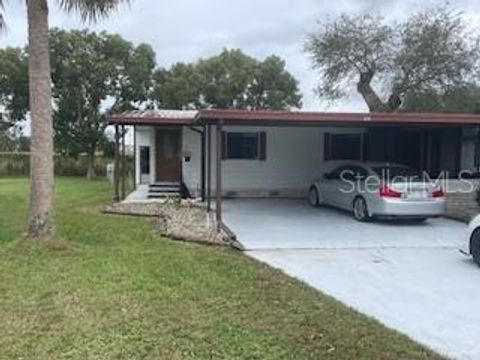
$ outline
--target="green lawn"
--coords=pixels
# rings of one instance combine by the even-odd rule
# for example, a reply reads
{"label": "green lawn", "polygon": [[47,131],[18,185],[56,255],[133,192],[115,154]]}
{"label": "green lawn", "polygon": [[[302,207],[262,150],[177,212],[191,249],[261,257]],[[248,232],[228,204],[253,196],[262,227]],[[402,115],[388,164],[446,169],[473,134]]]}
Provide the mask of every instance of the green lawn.
{"label": "green lawn", "polygon": [[37,249],[21,252],[12,250],[14,241],[21,238],[25,224],[28,195],[28,180],[9,178],[0,181],[0,358],[5,359],[280,359],[428,359],[440,357],[403,336],[278,272],[260,264],[233,250],[174,242],[161,238],[148,220],[99,214],[99,208],[111,199],[111,187],[105,182],[87,182],[81,179],[58,179],[57,196],[59,232],[64,239],[76,244],[74,252],[54,252]]}

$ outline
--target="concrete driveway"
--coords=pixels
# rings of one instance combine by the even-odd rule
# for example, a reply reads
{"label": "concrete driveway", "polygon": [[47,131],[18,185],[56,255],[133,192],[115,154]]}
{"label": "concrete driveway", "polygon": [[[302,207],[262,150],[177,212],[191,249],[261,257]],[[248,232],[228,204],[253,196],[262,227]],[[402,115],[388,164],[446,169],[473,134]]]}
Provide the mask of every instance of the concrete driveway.
{"label": "concrete driveway", "polygon": [[247,250],[276,249],[349,249],[386,247],[395,248],[413,247],[418,248],[458,247],[460,243],[465,226],[458,222],[445,219],[432,219],[425,223],[420,224],[416,223],[386,221],[369,223],[361,223],[353,220],[351,215],[345,212],[329,208],[313,208],[304,200],[261,200],[236,200],[226,201],[224,207],[224,218],[226,223],[236,234],[239,240]]}
{"label": "concrete driveway", "polygon": [[480,298],[480,269],[457,251],[467,226],[460,223],[444,219],[433,219],[424,224],[384,222],[363,224],[355,222],[349,215],[332,209],[313,209],[301,201],[267,200],[236,200],[226,202],[225,221],[232,229],[247,249],[247,254],[307,283],[323,292],[401,332],[449,357],[461,359],[480,359],[480,313],[477,309]]}

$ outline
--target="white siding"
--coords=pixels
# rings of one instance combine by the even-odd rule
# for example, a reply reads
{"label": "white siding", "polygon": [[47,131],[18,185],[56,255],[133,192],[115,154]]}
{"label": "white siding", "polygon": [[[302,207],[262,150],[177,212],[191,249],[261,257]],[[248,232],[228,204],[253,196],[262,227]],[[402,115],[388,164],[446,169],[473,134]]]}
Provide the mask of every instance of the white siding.
{"label": "white siding", "polygon": [[[286,127],[239,127],[226,126],[223,131],[242,132],[266,132],[266,149],[267,157],[266,161],[254,160],[222,160],[223,172],[223,188],[225,194],[244,196],[267,196],[273,193],[278,193],[282,195],[300,195],[305,194],[312,179],[324,172],[325,165],[323,159],[323,142],[325,133],[363,133],[366,129],[328,128],[312,127],[308,128]],[[200,195],[201,181],[201,135],[185,126],[183,132],[182,158],[183,164],[183,180],[190,191],[194,195]],[[140,185],[140,146],[150,146],[151,166],[150,182],[155,182],[155,127],[149,126],[137,126],[135,134],[136,142],[136,183]],[[453,170],[455,159],[451,157],[455,152],[452,147],[454,143],[448,133],[441,138],[450,144],[443,146],[441,151],[442,165]],[[463,140],[461,169],[473,169],[474,140]],[[215,191],[215,161],[216,157],[215,129],[212,125],[212,195]],[[187,163],[186,157],[191,158]]]}
{"label": "white siding", "polygon": [[[274,193],[278,193],[278,195],[299,196],[306,194],[309,185],[314,178],[322,173],[323,157],[323,140],[325,132],[344,133],[360,133],[365,131],[361,129],[344,129],[277,127],[230,127],[226,126],[223,131],[242,132],[266,132],[266,151],[267,157],[266,161],[256,160],[222,160],[223,186],[224,194],[242,196],[267,196]],[[189,129],[185,129],[183,141],[184,154],[191,155],[191,161],[183,164],[184,181],[189,189],[194,194],[198,194],[200,188],[201,154],[200,156],[201,136]],[[215,128],[212,126],[212,194],[215,189],[215,163],[216,155]]]}
{"label": "white siding", "polygon": [[136,148],[135,151],[136,156],[135,161],[135,177],[137,186],[141,183],[140,164],[140,146],[150,146],[150,183],[155,182],[156,167],[155,154],[155,128],[150,126],[136,126],[135,131],[135,144]]}
{"label": "white siding", "polygon": [[[183,140],[182,138],[183,145],[183,180],[190,192],[192,196],[200,196],[201,182],[201,135],[187,127],[183,127]],[[190,161],[186,163],[185,157],[190,156]]]}
{"label": "white siding", "polygon": [[[266,160],[222,160],[223,186],[224,194],[242,196],[268,196],[274,194],[290,196],[304,196],[312,180],[323,172],[323,141],[325,132],[336,133],[363,133],[364,129],[329,128],[265,127],[230,127],[226,126],[223,131],[240,132],[266,132]],[[201,136],[196,132],[184,126],[183,130],[182,161],[183,180],[192,194],[199,197],[201,186]],[[138,126],[135,133],[136,141],[136,183],[140,185],[140,146],[150,146],[151,166],[150,182],[155,182],[155,127]],[[212,125],[212,194],[215,194],[215,166],[216,152],[215,127]]]}

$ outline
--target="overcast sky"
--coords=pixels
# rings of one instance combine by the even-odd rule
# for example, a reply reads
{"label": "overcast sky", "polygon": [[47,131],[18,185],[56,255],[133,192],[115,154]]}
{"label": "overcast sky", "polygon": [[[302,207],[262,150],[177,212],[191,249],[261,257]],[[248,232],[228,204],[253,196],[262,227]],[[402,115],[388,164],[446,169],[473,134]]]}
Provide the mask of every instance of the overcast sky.
{"label": "overcast sky", "polygon": [[[223,0],[132,0],[131,6],[123,6],[108,19],[101,21],[93,26],[83,24],[76,16],[63,14],[56,6],[56,1],[49,1],[51,8],[49,25],[68,29],[88,27],[95,30],[106,30],[113,33],[119,33],[125,38],[137,44],[143,42],[151,44],[157,53],[157,63],[162,66],[167,66],[175,62],[187,62],[219,53],[224,48],[240,48],[248,54],[261,59],[271,54],[278,54],[286,61],[288,70],[299,80],[304,99],[304,108],[310,110],[363,111],[367,109],[356,93],[344,101],[329,105],[316,97],[313,91],[318,78],[311,66],[307,55],[302,51],[305,35],[317,28],[316,21],[337,15],[342,12],[356,13],[370,11],[379,12],[391,19],[401,20],[410,13],[437,4],[444,4],[444,1],[421,0],[356,0],[243,0],[239,1]],[[8,33],[0,36],[0,47],[24,45],[26,41],[26,13],[24,0],[8,0],[5,9],[8,28]],[[457,0],[452,2],[460,10],[464,11],[472,25],[480,25],[480,3],[476,0]]]}

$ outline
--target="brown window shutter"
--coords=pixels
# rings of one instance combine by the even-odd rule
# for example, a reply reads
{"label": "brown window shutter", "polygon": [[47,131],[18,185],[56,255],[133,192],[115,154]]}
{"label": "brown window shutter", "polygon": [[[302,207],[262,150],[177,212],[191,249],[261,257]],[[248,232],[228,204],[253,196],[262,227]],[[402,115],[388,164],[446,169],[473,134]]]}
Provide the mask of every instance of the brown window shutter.
{"label": "brown window shutter", "polygon": [[259,160],[265,161],[267,157],[266,150],[266,132],[261,132],[259,138]]}
{"label": "brown window shutter", "polygon": [[225,131],[223,131],[222,134],[221,155],[221,159],[224,160],[227,158],[227,135]]}

